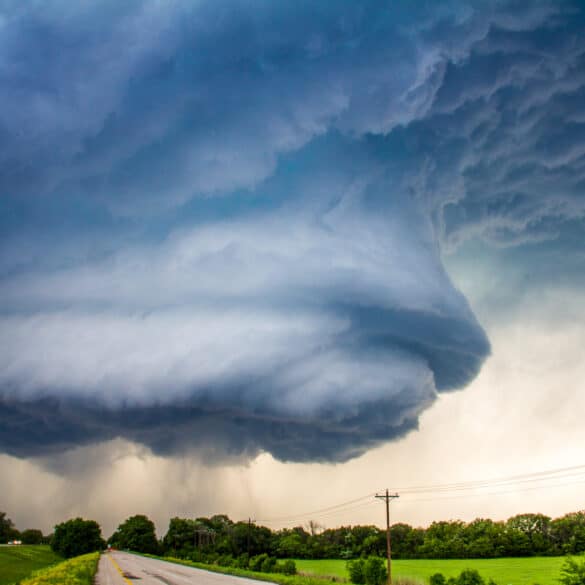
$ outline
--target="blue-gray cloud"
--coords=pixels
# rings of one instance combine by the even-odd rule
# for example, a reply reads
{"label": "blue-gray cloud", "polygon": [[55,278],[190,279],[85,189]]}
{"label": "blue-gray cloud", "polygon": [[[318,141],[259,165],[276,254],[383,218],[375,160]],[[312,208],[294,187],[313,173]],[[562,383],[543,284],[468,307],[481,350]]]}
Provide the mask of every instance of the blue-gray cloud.
{"label": "blue-gray cloud", "polygon": [[552,239],[583,218],[585,52],[582,13],[570,4],[497,2],[424,4],[351,2],[346,4],[241,2],[108,3],[92,6],[54,2],[31,8],[10,1],[0,6],[0,187],[3,197],[1,272],[0,449],[23,456],[53,453],[68,447],[123,436],[168,453],[195,448],[215,456],[268,451],[285,460],[342,460],[416,428],[419,415],[441,392],[464,387],[478,372],[490,346],[465,299],[454,287],[442,264],[442,253],[475,237],[502,247]]}

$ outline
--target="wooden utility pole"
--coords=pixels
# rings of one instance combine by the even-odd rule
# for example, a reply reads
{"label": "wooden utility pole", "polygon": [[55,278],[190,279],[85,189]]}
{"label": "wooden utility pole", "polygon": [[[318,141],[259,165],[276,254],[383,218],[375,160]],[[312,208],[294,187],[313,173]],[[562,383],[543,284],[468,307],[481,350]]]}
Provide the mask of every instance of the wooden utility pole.
{"label": "wooden utility pole", "polygon": [[256,522],[250,518],[248,518],[247,540],[247,549],[248,559],[250,556],[250,546],[251,528],[252,522]]}
{"label": "wooden utility pole", "polygon": [[389,490],[385,489],[385,494],[381,495],[376,494],[376,498],[380,499],[384,499],[386,504],[386,522],[387,526],[386,530],[387,552],[387,563],[388,581],[388,585],[392,585],[391,566],[391,547],[390,524],[390,510],[389,505],[391,499],[399,498],[399,494],[389,494]]}

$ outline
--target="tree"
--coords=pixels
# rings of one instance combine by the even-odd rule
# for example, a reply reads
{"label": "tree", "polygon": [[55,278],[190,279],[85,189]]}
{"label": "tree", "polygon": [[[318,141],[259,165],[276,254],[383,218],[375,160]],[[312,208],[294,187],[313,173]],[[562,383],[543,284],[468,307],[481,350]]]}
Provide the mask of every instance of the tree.
{"label": "tree", "polygon": [[5,543],[14,538],[18,534],[16,530],[12,521],[7,517],[5,512],[0,512],[0,543]]}
{"label": "tree", "polygon": [[305,556],[304,553],[304,544],[302,541],[301,537],[298,533],[290,532],[281,537],[278,542],[276,553],[282,558],[297,558]]}
{"label": "tree", "polygon": [[101,535],[101,530],[99,524],[92,520],[85,520],[81,518],[76,518],[57,525],[56,524],[51,543],[51,547],[53,551],[62,556],[68,558],[92,552],[101,550],[105,547],[105,543]]}
{"label": "tree", "polygon": [[516,542],[519,542],[518,534],[523,534],[522,542],[525,543],[527,554],[531,555],[542,554],[546,554],[551,548],[550,528],[551,518],[542,514],[520,514],[508,519],[506,526],[511,532],[516,534]]}
{"label": "tree", "polygon": [[32,545],[37,545],[42,543],[44,538],[41,530],[35,529],[28,529],[21,532],[20,538],[23,544]]}
{"label": "tree", "polygon": [[372,534],[365,538],[362,543],[361,548],[361,554],[365,556],[381,556],[385,553],[386,547],[386,541],[384,535],[380,533],[381,534]]}
{"label": "tree", "polygon": [[565,516],[556,519],[551,522],[551,538],[554,544],[554,554],[578,554],[585,551],[585,511],[566,514]]}
{"label": "tree", "polygon": [[149,518],[144,515],[136,515],[129,518],[120,525],[110,539],[110,544],[117,548],[150,554],[155,554],[159,552],[159,545],[156,536],[154,523]]}
{"label": "tree", "polygon": [[385,532],[374,526],[354,526],[350,529],[351,535],[351,557],[362,556],[382,556],[386,550],[386,543]]}
{"label": "tree", "polygon": [[438,522],[434,522],[426,529],[424,539],[424,544],[420,547],[419,552],[423,558],[464,558],[466,555],[466,547],[464,537],[465,524],[460,521],[442,521]]}
{"label": "tree", "polygon": [[[424,540],[424,536],[420,529],[413,529],[410,525],[403,523],[395,523],[390,528],[392,547],[392,556],[395,558],[413,558],[416,554],[418,546],[420,546]],[[378,546],[378,552],[379,556],[385,555],[386,543],[385,532],[380,531],[381,540]],[[418,536],[418,543],[416,540]]]}
{"label": "tree", "polygon": [[324,526],[318,522],[313,520],[311,520],[307,523],[307,527],[308,531],[311,535],[311,536],[315,536],[324,530]]}
{"label": "tree", "polygon": [[199,543],[197,531],[201,528],[194,520],[175,517],[170,520],[168,530],[163,540],[164,547],[168,551],[173,551],[173,555],[177,556],[177,550],[182,557],[184,551],[192,550]]}

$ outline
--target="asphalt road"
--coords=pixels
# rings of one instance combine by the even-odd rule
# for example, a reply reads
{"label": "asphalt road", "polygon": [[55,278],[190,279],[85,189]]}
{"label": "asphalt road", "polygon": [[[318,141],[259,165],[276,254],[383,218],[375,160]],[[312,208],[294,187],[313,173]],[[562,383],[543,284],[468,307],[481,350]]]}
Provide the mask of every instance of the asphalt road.
{"label": "asphalt road", "polygon": [[189,584],[206,585],[258,585],[267,583],[250,579],[210,572],[181,565],[116,551],[101,555],[95,583],[99,585],[185,585]]}

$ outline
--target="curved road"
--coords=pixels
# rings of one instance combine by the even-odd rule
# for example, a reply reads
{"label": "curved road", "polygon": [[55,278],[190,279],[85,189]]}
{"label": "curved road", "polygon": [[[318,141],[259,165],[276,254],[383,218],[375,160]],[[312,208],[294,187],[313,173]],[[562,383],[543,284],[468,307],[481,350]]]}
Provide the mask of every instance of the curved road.
{"label": "curved road", "polygon": [[186,585],[190,584],[205,585],[257,585],[261,583],[267,583],[250,579],[216,573],[159,560],[117,551],[101,555],[95,585]]}

